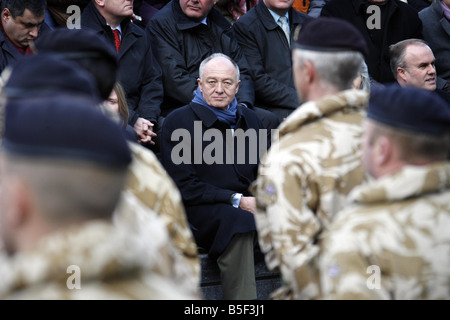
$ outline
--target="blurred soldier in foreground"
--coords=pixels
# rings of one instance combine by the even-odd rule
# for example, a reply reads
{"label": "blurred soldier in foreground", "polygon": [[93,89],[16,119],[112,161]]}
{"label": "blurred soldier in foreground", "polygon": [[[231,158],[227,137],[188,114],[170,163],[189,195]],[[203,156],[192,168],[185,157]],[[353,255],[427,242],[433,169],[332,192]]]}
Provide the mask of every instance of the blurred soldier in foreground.
{"label": "blurred soldier in foreground", "polygon": [[319,297],[319,283],[315,276],[315,268],[310,269],[307,265],[315,259],[319,249],[315,241],[322,231],[327,228],[335,213],[343,207],[348,193],[364,179],[361,157],[362,122],[368,97],[367,91],[351,89],[354,81],[359,72],[363,58],[367,53],[367,48],[364,40],[359,31],[349,23],[335,18],[318,18],[306,22],[298,35],[293,52],[293,69],[296,88],[301,101],[308,101],[295,110],[279,127],[279,142],[274,141],[259,169],[258,177],[252,188],[257,200],[257,212],[255,216],[261,249],[265,254],[267,266],[271,269],[279,268],[285,285],[271,296],[278,299],[312,299]]}
{"label": "blurred soldier in foreground", "polygon": [[[168,187],[174,183],[169,179],[164,179],[167,175],[164,171],[158,170],[158,166],[146,166],[137,157],[149,160],[147,154],[154,154],[136,143],[128,143],[128,147],[133,150],[132,162],[127,168],[126,186],[122,191],[119,204],[114,213],[114,221],[118,226],[131,227],[127,232],[136,236],[133,240],[136,244],[140,243],[148,248],[140,253],[151,263],[150,267],[152,272],[174,279],[177,283],[177,287],[182,291],[186,289],[195,296],[199,296],[198,285],[199,271],[198,258],[195,254],[187,258],[188,265],[181,255],[180,250],[191,248],[189,240],[192,236],[188,227],[180,199],[180,206],[177,205],[177,193]],[[73,99],[74,95],[84,104],[95,109],[99,108],[101,100],[98,95],[97,86],[93,78],[75,63],[63,59],[58,55],[40,54],[27,58],[21,66],[16,66],[7,81],[1,97],[7,97],[9,103],[37,99],[43,99],[64,93],[64,100]],[[135,172],[144,172],[146,176],[159,186],[158,192],[154,192],[139,185],[135,177]],[[114,134],[108,139],[108,144],[116,143]],[[71,120],[60,117],[52,120],[65,122]],[[182,227],[186,223],[187,234]],[[98,148],[102,150],[104,146],[99,144]],[[166,193],[173,195],[170,200]],[[192,248],[196,254],[195,243]],[[146,199],[144,204],[142,198]]]}
{"label": "blurred soldier in foreground", "polygon": [[[116,73],[112,55],[108,46],[102,46],[105,42],[96,35],[86,30],[71,30],[59,29],[54,32],[55,44],[51,45],[49,38],[42,38],[37,45],[39,51],[36,57],[29,57],[20,65],[16,67],[5,87],[5,95],[11,98],[42,96],[48,96],[62,91],[78,95],[98,96],[98,107],[110,116],[117,116],[106,107],[101,108],[101,103],[107,93],[112,91],[114,83],[108,76],[114,77]],[[190,282],[194,288],[198,288],[200,281],[200,260],[198,256],[196,244],[187,220],[180,193],[175,184],[156,157],[154,153],[137,143],[128,142],[132,154],[132,161],[128,168],[128,172],[125,189],[137,197],[139,201],[134,201],[122,206],[117,210],[118,214],[134,218],[134,211],[144,212],[133,207],[147,206],[150,212],[154,211],[160,216],[168,231],[171,240],[190,270],[190,275],[183,275],[184,282]],[[90,75],[95,77],[92,90],[86,78]],[[89,74],[79,74],[87,71]],[[100,64],[99,59],[104,60]],[[56,48],[59,43],[60,49]]]}
{"label": "blurred soldier in foreground", "polygon": [[127,168],[131,161],[131,153],[120,126],[95,109],[93,100],[74,96],[59,95],[51,97],[9,100],[5,108],[5,127],[0,157],[0,191],[0,237],[9,256],[0,262],[0,272],[2,279],[0,286],[0,297],[7,299],[192,299],[193,295],[179,286],[171,279],[153,270],[161,268],[159,260],[171,249],[167,233],[155,215],[138,215],[142,220],[134,225],[123,223],[113,223],[114,211],[119,201],[127,175]]}
{"label": "blurred soldier in foreground", "polygon": [[323,293],[325,299],[396,299],[401,300],[420,299],[450,299],[450,235],[450,164],[446,159],[450,149],[450,110],[439,96],[423,89],[392,86],[372,93],[365,125],[363,144],[364,168],[375,180],[356,188],[350,195],[351,205],[338,214],[323,242],[320,267]]}

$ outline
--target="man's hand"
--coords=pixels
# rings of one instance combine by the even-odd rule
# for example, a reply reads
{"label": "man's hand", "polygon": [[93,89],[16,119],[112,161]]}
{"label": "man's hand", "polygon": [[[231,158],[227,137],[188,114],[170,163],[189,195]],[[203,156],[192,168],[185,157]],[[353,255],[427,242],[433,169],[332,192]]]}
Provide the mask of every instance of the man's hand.
{"label": "man's hand", "polygon": [[144,144],[149,143],[153,145],[156,143],[152,140],[152,138],[158,136],[153,132],[153,128],[154,124],[147,120],[143,118],[138,118],[135,124],[134,125],[134,129],[138,135],[139,143]]}
{"label": "man's hand", "polygon": [[240,201],[239,206],[239,208],[250,212],[254,214],[255,214],[256,210],[256,198],[254,197],[247,197],[243,196]]}

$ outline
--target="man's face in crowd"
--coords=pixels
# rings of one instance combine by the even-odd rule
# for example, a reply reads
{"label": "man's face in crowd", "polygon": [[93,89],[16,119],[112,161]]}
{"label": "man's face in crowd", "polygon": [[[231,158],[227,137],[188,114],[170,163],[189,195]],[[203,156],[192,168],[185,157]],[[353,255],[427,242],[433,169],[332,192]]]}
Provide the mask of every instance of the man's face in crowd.
{"label": "man's face in crowd", "polygon": [[215,4],[217,0],[179,0],[180,6],[184,14],[190,18],[196,21],[200,21],[204,19],[209,13]]}
{"label": "man's face in crowd", "polygon": [[36,17],[29,9],[25,9],[22,16],[13,17],[9,9],[5,8],[2,12],[2,22],[4,30],[9,39],[18,47],[22,48],[26,48],[29,44],[29,42],[36,39],[39,35],[40,29],[44,21],[45,13]]}
{"label": "man's face in crowd", "polygon": [[433,52],[428,46],[418,45],[411,45],[406,48],[404,63],[404,68],[400,68],[399,72],[401,77],[407,85],[434,91],[436,88],[436,79],[435,58]]}
{"label": "man's face in crowd", "polygon": [[198,79],[198,84],[200,89],[207,104],[213,107],[226,110],[227,106],[233,101],[239,88],[239,83],[237,71],[232,63],[228,60],[221,57],[217,57],[207,62],[204,67],[201,79]]}

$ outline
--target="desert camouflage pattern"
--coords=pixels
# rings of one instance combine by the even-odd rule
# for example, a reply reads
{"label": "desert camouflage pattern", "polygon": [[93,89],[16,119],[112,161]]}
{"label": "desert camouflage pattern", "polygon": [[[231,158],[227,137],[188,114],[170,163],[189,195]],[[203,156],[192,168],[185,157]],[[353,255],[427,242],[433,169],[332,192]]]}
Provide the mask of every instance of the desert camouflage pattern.
{"label": "desert camouflage pattern", "polygon": [[[186,263],[190,266],[192,273],[198,284],[200,283],[200,262],[195,241],[189,225],[187,219],[179,190],[173,181],[164,169],[155,155],[149,150],[135,143],[129,143],[133,156],[133,160],[128,170],[128,177],[125,189],[130,191],[134,194],[146,205],[158,214],[163,221],[175,246],[182,254]],[[132,208],[123,208],[126,210],[132,210]]]}
{"label": "desert camouflage pattern", "polygon": [[308,267],[315,259],[319,250],[316,240],[322,231],[328,227],[336,212],[342,208],[350,191],[365,179],[361,161],[362,120],[364,119],[368,97],[368,92],[360,90],[348,90],[303,104],[286,119],[279,127],[279,140],[274,142],[261,163],[257,179],[252,186],[252,192],[256,196],[257,210],[255,216],[260,246],[265,255],[266,263],[269,269],[280,271],[283,281],[283,286],[271,295],[272,299],[315,299],[319,297],[319,282],[316,276],[315,268]]}
{"label": "desert camouflage pattern", "polygon": [[[186,274],[191,272],[184,262],[179,264],[180,253],[173,247],[166,228],[158,215],[139,202],[133,194],[125,192],[120,205],[126,207],[133,207],[135,216],[129,219],[116,212],[112,222],[96,220],[52,234],[38,241],[32,249],[18,253],[9,258],[5,253],[0,260],[0,299],[61,299],[65,300],[116,299],[168,299],[172,300],[185,299],[201,299],[198,289],[190,281]],[[76,274],[80,275],[78,283],[74,278]]]}
{"label": "desert camouflage pattern", "polygon": [[329,230],[324,236],[321,247],[320,269],[323,294],[324,299],[397,299],[402,300],[423,299],[450,299],[450,163],[439,162],[428,166],[408,166],[390,176],[385,176],[355,189],[350,196],[351,206],[339,213]]}

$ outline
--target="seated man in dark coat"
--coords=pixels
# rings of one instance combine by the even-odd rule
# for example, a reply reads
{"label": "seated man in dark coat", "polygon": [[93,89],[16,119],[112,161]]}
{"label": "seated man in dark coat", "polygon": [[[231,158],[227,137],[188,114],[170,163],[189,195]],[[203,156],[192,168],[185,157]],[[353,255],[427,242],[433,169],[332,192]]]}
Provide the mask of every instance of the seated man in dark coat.
{"label": "seated man in dark coat", "polygon": [[260,157],[268,148],[268,135],[261,122],[253,111],[237,104],[235,96],[239,88],[239,68],[233,60],[224,54],[216,53],[206,58],[200,65],[198,88],[194,98],[189,104],[170,113],[166,118],[162,127],[161,148],[162,162],[180,190],[189,222],[198,245],[207,250],[210,258],[216,259],[221,272],[221,278],[224,298],[228,300],[241,299],[257,299],[254,268],[254,246],[256,242],[256,228],[254,219],[255,199],[247,190],[256,176]]}

